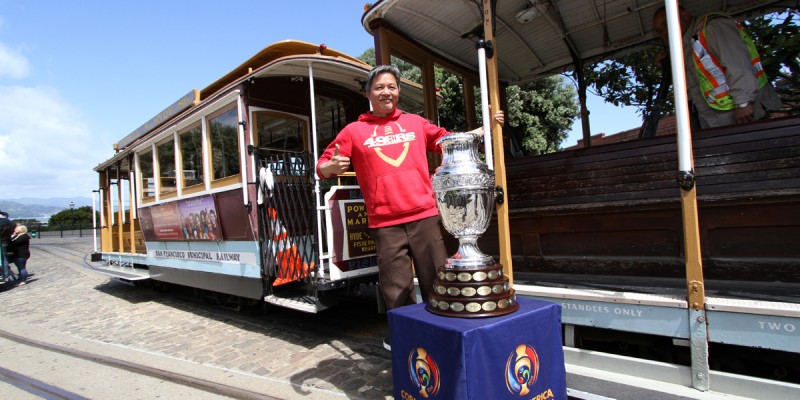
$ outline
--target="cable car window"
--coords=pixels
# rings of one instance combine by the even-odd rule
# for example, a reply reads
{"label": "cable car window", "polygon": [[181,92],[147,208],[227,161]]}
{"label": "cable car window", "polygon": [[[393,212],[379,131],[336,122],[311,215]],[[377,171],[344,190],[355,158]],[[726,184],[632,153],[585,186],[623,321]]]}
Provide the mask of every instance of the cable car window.
{"label": "cable car window", "polygon": [[347,123],[347,114],[345,106],[342,100],[323,96],[317,96],[316,103],[316,114],[318,143],[318,152],[317,156],[318,158],[330,142],[335,138],[338,133]]}
{"label": "cable car window", "polygon": [[239,148],[237,124],[237,110],[235,105],[209,119],[209,124],[211,139],[211,161],[213,173],[213,179],[215,180],[239,174],[240,170]]}
{"label": "cable car window", "polygon": [[182,165],[183,181],[183,188],[204,183],[203,170],[202,139],[202,130],[199,124],[179,134]]}
{"label": "cable car window", "polygon": [[159,166],[160,180],[160,192],[163,193],[174,192],[176,188],[175,152],[174,139],[170,139],[157,145],[157,157]]}
{"label": "cable car window", "polygon": [[256,112],[256,129],[258,144],[261,147],[267,147],[277,149],[300,152],[304,150],[304,139],[306,131],[306,125],[305,120],[291,115],[266,112]]}
{"label": "cable car window", "polygon": [[142,183],[142,199],[154,198],[155,194],[155,185],[153,165],[153,157],[151,151],[138,153],[138,161],[140,172],[140,179]]}

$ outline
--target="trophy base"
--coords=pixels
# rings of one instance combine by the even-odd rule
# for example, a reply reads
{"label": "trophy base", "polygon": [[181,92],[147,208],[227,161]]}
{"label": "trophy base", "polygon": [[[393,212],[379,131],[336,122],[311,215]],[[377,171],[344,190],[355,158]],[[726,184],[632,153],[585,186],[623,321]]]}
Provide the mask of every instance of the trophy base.
{"label": "trophy base", "polygon": [[438,269],[431,298],[426,307],[428,311],[443,316],[467,318],[475,318],[499,316],[514,312],[519,308],[514,289],[510,287],[509,279],[503,273],[501,264],[496,263],[489,267],[470,268],[456,267],[447,264],[443,267]]}

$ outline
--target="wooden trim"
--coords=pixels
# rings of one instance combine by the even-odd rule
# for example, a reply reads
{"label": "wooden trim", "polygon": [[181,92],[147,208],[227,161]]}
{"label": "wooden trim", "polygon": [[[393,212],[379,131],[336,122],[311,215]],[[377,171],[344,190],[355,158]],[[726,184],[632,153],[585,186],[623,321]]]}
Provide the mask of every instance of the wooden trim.
{"label": "wooden trim", "polygon": [[224,187],[232,185],[241,183],[241,174],[237,174],[211,181],[211,189],[215,188]]}

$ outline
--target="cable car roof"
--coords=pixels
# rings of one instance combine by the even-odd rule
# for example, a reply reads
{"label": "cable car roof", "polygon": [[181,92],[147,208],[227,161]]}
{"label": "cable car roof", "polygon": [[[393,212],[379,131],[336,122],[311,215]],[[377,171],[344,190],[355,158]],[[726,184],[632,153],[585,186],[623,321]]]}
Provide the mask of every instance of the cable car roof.
{"label": "cable car roof", "polygon": [[[600,61],[642,50],[660,43],[652,25],[652,17],[656,10],[665,4],[663,0],[497,0],[495,38],[498,56],[498,72],[500,80],[512,83],[525,81],[573,69],[572,50],[579,59]],[[482,0],[454,0],[442,1],[420,0],[379,0],[362,16],[362,24],[371,35],[373,24],[387,24],[442,57],[464,67],[476,65],[475,41],[482,32]],[[680,3],[695,16],[719,10],[740,19],[746,19],[795,6],[796,1],[778,0],[685,0]]]}
{"label": "cable car roof", "polygon": [[[161,121],[145,131],[135,131],[124,138],[117,143],[118,152],[114,156],[95,167],[94,171],[101,171],[111,167],[131,154],[137,144],[159,134],[181,120],[190,116],[203,105],[208,103],[231,90],[236,86],[249,79],[280,76],[309,77],[309,64],[313,67],[314,80],[327,81],[354,92],[363,93],[363,85],[372,66],[344,53],[304,42],[292,40],[286,40],[268,46],[233,70],[197,93],[198,102],[173,116]],[[423,103],[423,96],[421,86],[411,81],[403,80],[401,84],[405,101]]]}

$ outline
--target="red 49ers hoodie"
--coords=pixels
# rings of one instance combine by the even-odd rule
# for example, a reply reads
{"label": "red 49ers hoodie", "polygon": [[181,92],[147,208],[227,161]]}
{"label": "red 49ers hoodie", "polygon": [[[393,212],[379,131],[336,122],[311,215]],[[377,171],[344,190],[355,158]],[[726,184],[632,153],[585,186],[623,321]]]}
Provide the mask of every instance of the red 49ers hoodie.
{"label": "red 49ers hoodie", "polygon": [[416,114],[407,114],[396,108],[393,113],[385,117],[379,117],[369,113],[360,115],[357,122],[349,123],[327,147],[321,156],[316,167],[317,175],[324,180],[319,169],[322,164],[330,160],[338,143],[341,156],[349,156],[364,197],[370,228],[378,228],[406,223],[438,215],[438,211],[428,169],[426,151],[442,153],[435,141],[450,133]]}

